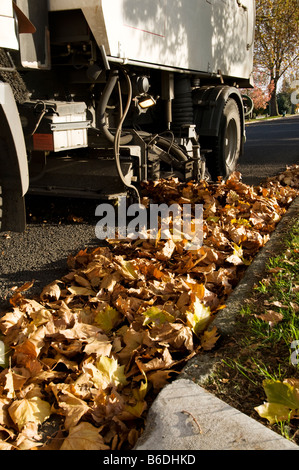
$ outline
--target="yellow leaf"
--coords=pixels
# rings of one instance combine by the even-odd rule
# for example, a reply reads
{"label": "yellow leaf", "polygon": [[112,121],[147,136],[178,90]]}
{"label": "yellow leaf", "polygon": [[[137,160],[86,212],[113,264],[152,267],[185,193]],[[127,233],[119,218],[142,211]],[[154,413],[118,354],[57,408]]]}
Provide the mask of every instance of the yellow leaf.
{"label": "yellow leaf", "polygon": [[270,424],[274,424],[278,421],[284,421],[288,420],[291,416],[292,413],[289,408],[290,407],[275,403],[264,403],[264,404],[254,408],[260,416],[260,417],[264,418],[268,420]]}
{"label": "yellow leaf", "polygon": [[119,366],[118,361],[113,358],[109,358],[104,356],[100,356],[102,357],[96,362],[96,367],[101,374],[102,375],[101,379],[103,383],[107,386],[112,385],[118,386],[119,385],[126,385],[127,381],[124,374],[124,370],[125,366]]}
{"label": "yellow leaf", "polygon": [[140,418],[143,412],[146,408],[146,406],[147,406],[145,401],[139,401],[133,406],[128,406],[130,405],[125,406],[125,412],[127,412],[134,416],[135,417]]}
{"label": "yellow leaf", "polygon": [[95,317],[95,321],[96,325],[100,327],[101,329],[107,333],[111,331],[116,325],[120,319],[120,315],[118,311],[112,307],[108,306],[103,310],[98,312]]}
{"label": "yellow leaf", "polygon": [[27,423],[32,422],[39,424],[43,423],[47,419],[48,419],[51,413],[51,405],[47,402],[42,400],[38,397],[32,397],[34,398],[27,399],[17,400],[12,403],[8,410],[10,416],[13,421],[18,427],[19,430],[22,430]]}
{"label": "yellow leaf", "polygon": [[144,382],[142,381],[140,386],[139,389],[133,389],[133,394],[136,400],[139,401],[143,401],[147,393],[148,389],[148,383],[147,378],[145,373],[143,371],[143,373],[145,380]]}
{"label": "yellow leaf", "polygon": [[192,329],[192,330],[197,336],[205,329],[211,318],[211,312],[210,307],[207,307],[196,297],[192,305],[190,310],[186,312],[187,323]]}

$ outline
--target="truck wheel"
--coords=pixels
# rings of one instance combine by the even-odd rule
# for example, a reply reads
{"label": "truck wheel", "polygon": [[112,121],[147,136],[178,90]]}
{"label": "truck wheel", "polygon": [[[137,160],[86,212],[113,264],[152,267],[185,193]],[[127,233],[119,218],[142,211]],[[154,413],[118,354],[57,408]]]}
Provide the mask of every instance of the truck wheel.
{"label": "truck wheel", "polygon": [[217,180],[218,175],[226,179],[235,169],[240,155],[241,145],[241,120],[238,106],[235,100],[231,98],[229,98],[225,105],[221,118],[219,135],[212,145],[212,152],[207,159],[207,164],[209,172],[213,180]]}
{"label": "truck wheel", "polygon": [[2,230],[2,226],[3,224],[2,225],[3,209],[3,203],[2,192],[2,188],[0,184],[0,233]]}
{"label": "truck wheel", "polygon": [[7,189],[0,185],[0,232],[5,231],[23,232],[26,227],[26,220],[25,199],[21,196],[15,191]]}

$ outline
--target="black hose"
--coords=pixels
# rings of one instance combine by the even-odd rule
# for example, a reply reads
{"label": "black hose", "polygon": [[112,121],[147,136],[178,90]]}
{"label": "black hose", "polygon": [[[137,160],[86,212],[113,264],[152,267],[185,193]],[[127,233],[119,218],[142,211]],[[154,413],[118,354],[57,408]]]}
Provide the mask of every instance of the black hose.
{"label": "black hose", "polygon": [[164,149],[168,150],[169,155],[171,156],[170,152],[172,152],[174,156],[178,159],[179,162],[187,162],[188,158],[186,154],[176,145],[171,144],[167,139],[160,136],[158,136],[157,141],[157,145],[163,148]]}
{"label": "black hose", "polygon": [[[110,74],[108,80],[101,97],[99,104],[99,122],[98,126],[100,131],[104,134],[108,141],[114,144],[115,140],[115,136],[111,133],[107,125],[105,115],[109,100],[114,89],[119,79],[119,74],[118,70],[113,70]],[[119,145],[125,145],[132,141],[132,135],[127,135],[120,138]]]}

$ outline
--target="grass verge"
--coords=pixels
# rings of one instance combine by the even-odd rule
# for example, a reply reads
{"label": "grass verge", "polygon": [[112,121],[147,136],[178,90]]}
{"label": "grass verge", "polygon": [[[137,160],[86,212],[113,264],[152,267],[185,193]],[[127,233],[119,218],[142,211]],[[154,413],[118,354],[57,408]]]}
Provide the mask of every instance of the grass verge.
{"label": "grass verge", "polygon": [[235,332],[228,344],[223,345],[217,353],[219,357],[219,365],[213,375],[204,387],[227,403],[299,445],[299,310],[299,219],[293,221],[292,227],[282,244],[282,249],[280,253],[269,260],[264,278],[255,286],[252,298],[248,299],[239,314]]}

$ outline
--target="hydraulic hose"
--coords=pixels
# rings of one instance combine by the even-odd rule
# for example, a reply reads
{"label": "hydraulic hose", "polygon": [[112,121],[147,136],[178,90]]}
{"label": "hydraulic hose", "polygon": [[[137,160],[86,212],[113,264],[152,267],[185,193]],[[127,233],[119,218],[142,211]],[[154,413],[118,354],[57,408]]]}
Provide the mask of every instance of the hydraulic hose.
{"label": "hydraulic hose", "polygon": [[[115,142],[115,137],[110,131],[107,124],[106,120],[105,115],[109,100],[115,87],[118,82],[119,78],[119,74],[118,70],[113,70],[110,74],[108,80],[101,97],[99,104],[99,122],[98,126],[100,131],[104,134],[108,141],[114,144]],[[132,135],[127,135],[120,138],[119,145],[125,145],[132,141]]]}
{"label": "hydraulic hose", "polygon": [[[121,138],[122,126],[130,107],[132,99],[132,84],[129,76],[125,70],[123,70],[124,75],[126,79],[128,90],[128,97],[127,101],[126,106],[121,117],[114,139],[114,152],[116,165],[119,176],[123,183],[127,188],[133,190],[136,194],[140,205],[140,197],[139,193],[137,189],[134,185],[127,183],[124,176],[122,172],[120,160],[120,145],[125,145],[123,142],[124,138]],[[132,140],[132,136],[126,136],[131,138]]]}
{"label": "hydraulic hose", "polygon": [[170,152],[172,152],[179,162],[187,162],[188,158],[186,154],[176,145],[172,144],[167,139],[160,136],[159,136],[157,141],[157,145],[158,145],[165,149]]}

